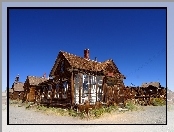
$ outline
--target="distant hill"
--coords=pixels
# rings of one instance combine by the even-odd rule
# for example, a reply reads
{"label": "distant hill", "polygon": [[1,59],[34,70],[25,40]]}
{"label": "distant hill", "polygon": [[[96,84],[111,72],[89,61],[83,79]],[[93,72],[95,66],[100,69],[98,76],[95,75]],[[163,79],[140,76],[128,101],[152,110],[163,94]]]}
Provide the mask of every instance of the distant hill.
{"label": "distant hill", "polygon": [[171,90],[167,88],[167,99],[170,100],[174,100],[174,92]]}

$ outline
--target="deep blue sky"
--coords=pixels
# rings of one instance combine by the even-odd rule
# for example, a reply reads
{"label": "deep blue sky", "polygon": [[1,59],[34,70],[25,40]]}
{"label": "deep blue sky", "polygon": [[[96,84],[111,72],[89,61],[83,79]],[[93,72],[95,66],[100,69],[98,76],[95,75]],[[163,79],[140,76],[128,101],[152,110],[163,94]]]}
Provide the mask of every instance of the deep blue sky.
{"label": "deep blue sky", "polygon": [[90,51],[90,59],[97,57],[97,60],[102,62],[108,59],[112,58],[122,74],[123,74],[127,77],[124,81],[125,85],[129,87],[132,83],[138,86],[145,82],[159,81],[162,86],[166,86],[166,10],[162,9],[11,9],[9,16],[9,85],[11,86],[17,74],[20,74],[20,81],[25,82],[27,75],[37,76],[41,76],[46,72],[47,76],[48,76],[53,66],[55,60],[60,50],[66,51],[75,54],[79,56],[83,56],[83,50],[88,47]]}

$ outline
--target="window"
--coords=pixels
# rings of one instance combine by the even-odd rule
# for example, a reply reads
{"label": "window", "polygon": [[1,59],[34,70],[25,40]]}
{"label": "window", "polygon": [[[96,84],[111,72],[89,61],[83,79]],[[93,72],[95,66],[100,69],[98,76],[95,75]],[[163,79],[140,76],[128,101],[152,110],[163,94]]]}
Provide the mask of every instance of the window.
{"label": "window", "polygon": [[102,91],[103,77],[101,76],[97,76],[97,82],[98,86],[97,91],[97,101],[101,101],[102,99],[102,95],[103,91]]}
{"label": "window", "polygon": [[[103,80],[102,76],[98,76],[88,75],[84,74],[83,76],[83,80],[82,82],[81,77],[78,73],[77,76],[76,74],[74,80],[75,96],[75,102],[78,103],[84,103],[85,100],[89,100],[91,104],[92,103],[96,103],[95,102],[102,99],[102,86]],[[80,86],[82,86],[82,89],[79,89]],[[80,94],[80,98],[79,96]],[[81,83],[83,84],[80,84]]]}
{"label": "window", "polygon": [[61,72],[64,72],[64,61],[62,61],[61,64]]}
{"label": "window", "polygon": [[[89,76],[88,75],[84,75],[84,79],[83,88],[83,94],[89,93],[88,92],[88,87],[89,83],[88,80]],[[86,95],[84,95],[84,96],[85,96]]]}
{"label": "window", "polygon": [[117,84],[117,78],[116,77],[112,77],[108,76],[106,79],[106,84],[109,86],[113,86]]}
{"label": "window", "polygon": [[66,80],[64,83],[63,81],[63,85],[62,96],[63,98],[67,98],[68,86],[68,82]]}
{"label": "window", "polygon": [[59,98],[60,97],[59,94],[59,87],[60,87],[58,83],[56,86],[56,91],[55,98]]}

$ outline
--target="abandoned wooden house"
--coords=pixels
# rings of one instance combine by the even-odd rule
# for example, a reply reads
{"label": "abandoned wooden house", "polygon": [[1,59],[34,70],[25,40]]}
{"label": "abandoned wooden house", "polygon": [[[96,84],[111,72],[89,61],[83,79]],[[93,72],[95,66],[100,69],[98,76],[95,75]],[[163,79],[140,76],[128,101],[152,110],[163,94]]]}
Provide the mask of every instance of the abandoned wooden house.
{"label": "abandoned wooden house", "polygon": [[47,80],[49,80],[47,78],[32,76],[27,76],[26,80],[24,84],[24,90],[25,94],[24,95],[23,102],[26,101],[30,102],[34,102],[36,97],[38,86],[38,84]]}
{"label": "abandoned wooden house", "polygon": [[[73,54],[67,53],[69,52],[60,51],[51,70],[50,74],[49,76],[54,79],[52,79],[54,83],[50,83],[51,88],[54,94],[51,97],[59,99],[59,102],[64,103],[68,103],[72,105],[77,104],[83,104],[86,100],[90,102],[90,104],[94,104],[99,101],[104,102],[102,103],[113,102],[119,104],[119,103],[123,104],[124,102],[124,91],[123,93],[124,86],[123,79],[125,79],[124,75],[121,74],[117,67],[112,59],[103,62],[99,62],[95,60],[90,60],[89,55],[89,49],[85,49],[84,52],[84,57],[80,57]],[[43,84],[41,85],[45,84],[47,83],[41,83]]]}
{"label": "abandoned wooden house", "polygon": [[22,98],[23,100],[24,91],[24,87],[23,89],[24,83],[20,82],[14,82],[12,86],[13,94],[12,99],[16,100],[17,99],[21,100]]}

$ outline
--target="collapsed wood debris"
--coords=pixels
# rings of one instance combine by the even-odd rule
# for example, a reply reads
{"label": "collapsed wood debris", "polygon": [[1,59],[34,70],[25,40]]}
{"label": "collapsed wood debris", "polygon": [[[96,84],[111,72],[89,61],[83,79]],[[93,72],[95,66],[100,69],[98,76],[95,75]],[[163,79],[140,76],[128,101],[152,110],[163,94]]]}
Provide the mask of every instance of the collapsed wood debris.
{"label": "collapsed wood debris", "polygon": [[[134,100],[136,104],[145,105],[150,105],[152,104],[152,100],[155,98],[157,98],[161,99],[166,100],[166,88],[162,87],[159,85],[151,85],[151,83],[147,83],[150,84],[145,86],[143,84],[143,87],[125,87],[125,100]],[[159,87],[156,87],[157,86]]]}

